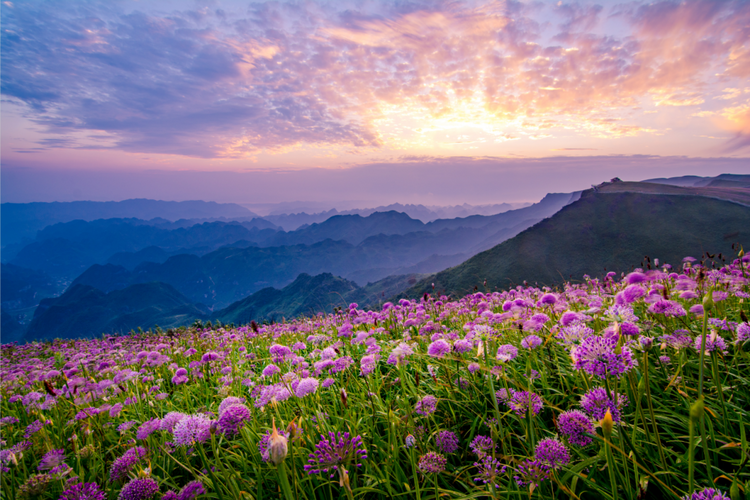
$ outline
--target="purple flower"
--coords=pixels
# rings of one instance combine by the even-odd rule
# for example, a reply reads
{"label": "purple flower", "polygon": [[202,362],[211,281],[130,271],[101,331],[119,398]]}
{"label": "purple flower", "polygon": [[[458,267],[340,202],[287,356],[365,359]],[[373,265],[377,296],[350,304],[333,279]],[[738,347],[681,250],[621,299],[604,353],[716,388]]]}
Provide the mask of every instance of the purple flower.
{"label": "purple flower", "polygon": [[479,371],[481,367],[478,363],[474,362],[468,365],[468,371],[473,374],[478,371]]}
{"label": "purple flower", "polygon": [[360,363],[360,368],[362,376],[366,376],[372,373],[375,369],[377,362],[376,355],[368,355],[361,358]]}
{"label": "purple flower", "polygon": [[622,334],[627,335],[634,336],[639,334],[640,330],[637,325],[629,322],[625,322],[620,325],[620,330]]}
{"label": "purple flower", "polygon": [[398,365],[402,364],[407,356],[414,354],[413,348],[408,344],[402,341],[399,345],[392,350],[387,360],[387,363],[393,365]]}
{"label": "purple flower", "polygon": [[712,488],[706,488],[700,491],[695,491],[690,495],[685,495],[681,500],[730,500],[730,497],[721,492],[720,490]]}
{"label": "purple flower", "polygon": [[295,394],[298,398],[302,398],[309,394],[314,394],[318,388],[319,384],[318,380],[314,378],[302,378],[299,382],[295,390]]}
{"label": "purple flower", "polygon": [[45,454],[38,465],[37,470],[41,471],[53,469],[63,463],[65,459],[65,449],[53,449]]}
{"label": "purple flower", "polygon": [[208,441],[210,437],[210,433],[212,422],[211,420],[202,415],[192,415],[180,420],[175,426],[173,430],[174,442],[175,446],[186,446],[198,443],[202,443]]}
{"label": "purple flower", "polygon": [[[268,430],[265,435],[261,437],[258,443],[258,450],[260,454],[263,461],[267,463],[271,461],[270,450],[271,438],[272,432]],[[289,439],[289,434],[285,431],[281,430],[277,430],[278,434],[285,439]]]}
{"label": "purple flower", "polygon": [[269,347],[269,351],[271,355],[274,362],[277,363],[283,362],[284,358],[289,355],[291,355],[291,350],[289,347],[277,344],[275,344]]}
{"label": "purple flower", "polygon": [[441,358],[451,351],[451,345],[446,341],[442,339],[439,339],[429,345],[428,349],[427,354],[432,357]]}
{"label": "purple flower", "polygon": [[177,500],[194,500],[198,495],[206,494],[206,490],[202,483],[197,480],[195,480],[188,483],[182,488],[177,496]]}
{"label": "purple flower", "polygon": [[518,349],[514,346],[510,344],[499,345],[496,356],[496,359],[502,362],[507,362],[512,360],[516,358],[518,354]]}
{"label": "purple flower", "polygon": [[436,397],[431,395],[428,395],[421,399],[415,406],[415,410],[417,414],[424,415],[429,415],[433,413],[436,409],[437,403],[438,401]]}
{"label": "purple flower", "polygon": [[125,479],[132,468],[145,456],[147,452],[145,448],[139,446],[128,450],[120,457],[114,461],[110,469],[110,481],[113,482]]}
{"label": "purple flower", "polygon": [[433,452],[429,452],[419,458],[418,467],[420,471],[426,474],[435,474],[443,472],[447,464],[447,458],[440,454]]}
{"label": "purple flower", "polygon": [[453,432],[449,431],[442,431],[437,434],[436,439],[436,447],[442,452],[446,454],[450,454],[456,452],[459,447],[459,439],[457,435]]}
{"label": "purple flower", "polygon": [[564,445],[558,440],[551,438],[541,439],[537,445],[535,451],[536,458],[547,464],[553,469],[557,469],[570,462],[570,454]]}
{"label": "purple flower", "polygon": [[105,500],[106,496],[105,494],[96,483],[78,483],[78,484],[71,486],[63,491],[58,500]]}
{"label": "purple flower", "polygon": [[189,415],[179,412],[168,412],[161,421],[160,426],[160,430],[172,432],[176,424],[181,420],[187,417]]}
{"label": "purple flower", "polygon": [[463,353],[471,351],[473,347],[472,342],[468,340],[464,339],[458,339],[454,344],[453,348],[456,353]]}
{"label": "purple flower", "polygon": [[549,478],[551,467],[546,463],[538,459],[527,459],[516,469],[517,473],[514,477],[519,487],[530,485],[537,487],[539,487],[543,481]]}
{"label": "purple flower", "polygon": [[539,302],[543,305],[553,305],[557,302],[557,298],[554,294],[548,293],[544,295],[543,295]]}
{"label": "purple flower", "polygon": [[224,409],[224,410],[220,415],[217,424],[219,431],[220,431],[227,436],[233,436],[239,433],[240,429],[251,419],[251,413],[247,406],[240,404],[234,404]]}
{"label": "purple flower", "polygon": [[615,423],[619,422],[621,418],[620,410],[628,405],[627,397],[623,394],[617,394],[617,405],[612,399],[607,396],[606,390],[602,387],[597,387],[586,393],[581,399],[581,406],[593,419],[600,420],[604,418],[607,410],[609,410]]}
{"label": "purple flower", "polygon": [[539,395],[532,392],[522,391],[515,391],[511,397],[508,403],[510,407],[517,415],[522,416],[526,415],[529,410],[531,411],[532,415],[537,416],[543,407],[543,403]]}
{"label": "purple flower", "polygon": [[245,403],[245,399],[240,397],[228,396],[221,402],[218,408],[218,412],[220,416],[228,407],[235,405],[241,405]]}
{"label": "purple flower", "polygon": [[495,444],[491,437],[486,436],[482,435],[477,435],[471,443],[470,446],[471,451],[474,453],[480,458],[489,453],[495,450]]}
{"label": "purple flower", "polygon": [[[707,353],[714,352],[712,351],[719,350],[725,353],[727,350],[726,343],[723,338],[719,336],[716,332],[712,332],[712,333],[706,336],[704,348]],[[694,340],[693,346],[696,350],[700,352],[702,340],[702,335],[698,335]]]}
{"label": "purple flower", "polygon": [[188,373],[187,369],[183,368],[178,368],[175,373],[171,380],[173,384],[178,385],[186,383],[189,379],[188,377]]}
{"label": "purple flower", "polygon": [[736,332],[737,336],[736,344],[742,343],[750,339],[750,325],[746,322],[738,325]]}
{"label": "purple flower", "polygon": [[309,454],[308,464],[304,465],[304,470],[311,474],[326,472],[332,472],[331,477],[338,466],[343,466],[353,462],[356,467],[361,467],[359,461],[367,458],[366,451],[363,447],[361,437],[358,436],[351,438],[348,432],[334,434],[333,432],[329,432],[328,437],[321,435],[321,439],[316,445],[316,449],[314,453]]}
{"label": "purple flower", "polygon": [[158,483],[154,479],[148,478],[138,478],[130,481],[123,487],[118,497],[118,500],[146,500],[152,498],[158,493],[159,489]]}
{"label": "purple flower", "polygon": [[504,469],[498,460],[487,454],[480,456],[479,461],[473,464],[479,469],[478,473],[478,477],[474,478],[474,482],[480,482],[483,484],[493,484],[497,489],[500,486],[496,484],[496,478],[503,473]]}
{"label": "purple flower", "polygon": [[206,353],[201,357],[201,362],[206,363],[213,361],[215,361],[221,359],[221,356],[215,352],[211,351]]}
{"label": "purple flower", "polygon": [[628,286],[616,295],[615,300],[618,305],[626,304],[630,304],[634,302],[645,295],[646,291],[644,287],[637,285],[633,284]]}
{"label": "purple flower", "polygon": [[670,300],[660,299],[648,308],[648,312],[655,314],[663,314],[668,317],[681,317],[686,315],[686,312],[682,306],[678,303]]}
{"label": "purple flower", "polygon": [[620,353],[616,353],[617,341],[613,338],[602,337],[594,336],[589,336],[582,341],[580,345],[576,346],[571,349],[571,355],[576,369],[582,369],[601,378],[605,378],[609,375],[613,375],[617,377],[631,369],[635,363],[632,357],[632,353],[628,347],[622,347]]}
{"label": "purple flower", "polygon": [[696,316],[700,316],[704,315],[704,309],[702,304],[696,304],[692,306],[691,306],[689,310],[690,313],[696,315]]}
{"label": "purple flower", "polygon": [[530,335],[521,340],[521,346],[526,349],[534,349],[538,347],[542,344],[542,340],[539,336],[535,335]]}
{"label": "purple flower", "polygon": [[272,376],[281,372],[281,369],[277,366],[273,364],[269,364],[263,369],[262,374],[263,377],[272,377]]}
{"label": "purple flower", "polygon": [[558,419],[558,428],[561,433],[567,437],[568,441],[572,444],[583,448],[592,442],[592,438],[586,434],[595,434],[594,424],[588,416],[579,410],[572,410],[561,413]]}
{"label": "purple flower", "polygon": [[50,422],[46,420],[36,420],[27,427],[24,434],[25,438],[28,438],[34,434],[42,429],[44,425],[46,425]]}
{"label": "purple flower", "polygon": [[161,421],[158,417],[153,419],[149,420],[140,425],[136,433],[136,438],[142,440],[146,439],[154,432],[160,428]]}

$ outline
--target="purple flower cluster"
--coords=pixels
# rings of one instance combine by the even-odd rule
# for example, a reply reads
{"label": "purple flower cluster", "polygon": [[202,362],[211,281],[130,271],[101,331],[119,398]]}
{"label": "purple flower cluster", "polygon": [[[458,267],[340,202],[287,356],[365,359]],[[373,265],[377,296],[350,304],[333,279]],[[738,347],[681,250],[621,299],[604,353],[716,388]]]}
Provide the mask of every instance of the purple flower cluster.
{"label": "purple flower cluster", "polygon": [[309,454],[308,464],[304,465],[304,470],[310,474],[326,472],[332,472],[331,478],[336,468],[353,462],[356,467],[360,467],[361,463],[359,461],[367,458],[366,451],[363,447],[361,437],[357,436],[351,438],[348,432],[334,434],[333,432],[329,432],[328,437],[321,435],[321,439],[316,445],[316,449],[314,453]]}
{"label": "purple flower cluster", "polygon": [[592,420],[585,414],[579,410],[572,410],[561,413],[558,419],[558,428],[561,433],[567,437],[569,443],[583,448],[592,442],[592,438],[588,434],[595,434],[595,429]]}
{"label": "purple flower cluster", "polygon": [[427,352],[429,356],[440,358],[444,357],[447,354],[451,351],[451,345],[446,341],[442,339],[439,339],[429,345]]}
{"label": "purple flower cluster", "polygon": [[521,346],[526,349],[534,349],[538,347],[542,344],[543,340],[539,336],[535,335],[530,335],[521,340]]}
{"label": "purple flower cluster", "polygon": [[474,453],[480,458],[494,451],[496,446],[494,442],[491,437],[486,436],[482,435],[477,435],[471,443],[470,446],[471,451]]}
{"label": "purple flower cluster", "polygon": [[518,354],[518,349],[511,344],[505,344],[499,346],[496,354],[496,359],[502,362],[507,362],[512,360],[516,358]]}
{"label": "purple flower cluster", "polygon": [[209,441],[212,421],[203,415],[191,415],[182,419],[174,426],[173,431],[174,442],[175,446],[186,446]]}
{"label": "purple flower cluster", "polygon": [[42,471],[49,470],[54,468],[60,465],[64,462],[65,458],[65,449],[53,449],[46,453],[42,458],[39,465],[38,464],[37,470]]}
{"label": "purple flower cluster", "polygon": [[113,482],[119,481],[127,478],[129,473],[136,464],[139,463],[142,458],[146,456],[147,452],[145,448],[139,446],[128,450],[120,457],[114,461],[110,469],[110,481]]}
{"label": "purple flower cluster", "polygon": [[553,469],[557,469],[570,462],[570,455],[566,447],[558,440],[550,438],[540,440],[535,449],[535,457],[539,460],[547,464]]}
{"label": "purple flower cluster", "polygon": [[217,422],[217,426],[220,432],[229,437],[239,434],[240,430],[251,418],[251,413],[248,407],[242,404],[234,404],[225,408],[223,412],[221,412]]}
{"label": "purple flower cluster", "polygon": [[162,496],[162,500],[194,500],[198,496],[206,493],[205,488],[201,482],[197,480],[194,480],[185,485],[180,491],[179,493],[172,491],[167,492]]}
{"label": "purple flower cluster", "polygon": [[[713,332],[706,336],[705,343],[704,347],[706,352],[710,353],[716,351],[727,352],[727,346],[725,340],[721,337],[715,332]],[[702,335],[698,335],[694,340],[693,346],[695,350],[700,352],[702,340]]]}
{"label": "purple flower cluster", "polygon": [[429,415],[433,413],[436,409],[437,403],[438,401],[436,397],[431,395],[428,395],[421,399],[415,406],[415,412],[421,415]]}
{"label": "purple flower cluster", "polygon": [[298,398],[302,398],[309,394],[314,394],[318,388],[319,384],[318,380],[314,378],[302,378],[295,389],[295,394]]}
{"label": "purple flower cluster", "polygon": [[158,483],[153,478],[136,478],[127,483],[122,489],[118,497],[118,500],[145,500],[153,498],[158,493],[159,489]]}
{"label": "purple flower cluster", "polygon": [[161,420],[158,418],[148,420],[141,424],[136,432],[136,438],[142,440],[146,439],[154,432],[160,428]]}
{"label": "purple flower cluster", "polygon": [[527,459],[519,465],[516,470],[517,474],[513,477],[520,488],[529,484],[539,488],[544,480],[548,479],[552,468],[549,464],[538,459]]}
{"label": "purple flower cluster", "polygon": [[480,482],[483,484],[491,484],[497,488],[501,487],[496,483],[497,477],[503,473],[505,468],[501,466],[500,462],[490,455],[482,455],[478,462],[473,463],[479,469],[478,473],[478,477],[474,478],[474,482]]}
{"label": "purple flower cluster", "polygon": [[618,377],[632,368],[635,363],[632,357],[632,353],[628,347],[622,347],[618,354],[617,349],[617,341],[613,338],[601,337],[592,335],[584,339],[581,344],[572,348],[571,355],[576,369],[582,369],[591,374],[603,379],[610,375]]}
{"label": "purple flower cluster", "polygon": [[623,394],[617,394],[617,404],[608,396],[606,391],[602,386],[591,390],[584,395],[581,400],[581,407],[596,421],[603,419],[608,409],[609,410],[615,423],[619,422],[621,418],[620,410],[628,405],[627,397]]}
{"label": "purple flower cluster", "polygon": [[420,471],[426,474],[435,474],[443,472],[447,464],[447,458],[439,453],[429,452],[419,458],[418,467]]}
{"label": "purple flower cluster", "polygon": [[106,496],[105,494],[96,483],[78,483],[64,490],[61,494],[58,500],[105,500]]}
{"label": "purple flower cluster", "polygon": [[730,497],[726,495],[718,489],[710,488],[706,488],[699,491],[698,490],[694,491],[691,495],[685,495],[681,500],[730,500]]}
{"label": "purple flower cluster", "polygon": [[543,402],[539,395],[533,392],[521,391],[515,391],[512,395],[508,403],[511,409],[519,416],[525,416],[530,411],[535,416],[539,414],[543,407]]}
{"label": "purple flower cluster", "polygon": [[459,439],[457,435],[453,432],[449,431],[440,431],[436,436],[435,440],[436,446],[442,453],[449,454],[453,453],[457,451],[459,447]]}

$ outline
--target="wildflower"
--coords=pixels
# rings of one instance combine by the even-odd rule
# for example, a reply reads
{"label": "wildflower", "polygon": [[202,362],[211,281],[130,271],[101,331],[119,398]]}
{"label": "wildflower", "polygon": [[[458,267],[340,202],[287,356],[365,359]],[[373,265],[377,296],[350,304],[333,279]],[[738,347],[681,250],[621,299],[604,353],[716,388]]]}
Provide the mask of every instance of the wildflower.
{"label": "wildflower", "polygon": [[143,440],[147,439],[152,433],[159,429],[161,422],[157,417],[153,419],[149,420],[140,425],[136,433],[136,438]]}
{"label": "wildflower", "polygon": [[682,500],[730,500],[730,497],[726,495],[718,489],[710,488],[706,488],[700,491],[697,490],[692,493],[692,495],[686,495],[682,497]]}
{"label": "wildflower", "polygon": [[500,486],[496,484],[496,478],[504,472],[504,467],[501,467],[500,462],[490,455],[485,454],[480,457],[478,462],[473,463],[479,469],[478,473],[478,477],[474,478],[474,482],[482,482],[482,484],[494,484],[497,489]]}
{"label": "wildflower", "polygon": [[158,483],[153,478],[136,478],[127,483],[122,489],[118,497],[118,500],[146,500],[152,498],[158,493],[159,489]]}
{"label": "wildflower", "polygon": [[38,432],[46,425],[51,422],[47,420],[36,420],[28,426],[25,430],[24,435],[27,439],[37,432]]}
{"label": "wildflower", "polygon": [[64,490],[58,500],[105,500],[106,496],[105,494],[96,483],[78,483]]}
{"label": "wildflower", "polygon": [[471,351],[473,347],[471,341],[464,339],[459,339],[454,343],[453,350],[457,353],[463,353]]}
{"label": "wildflower", "polygon": [[194,500],[197,496],[201,495],[206,494],[206,490],[202,483],[197,480],[195,480],[188,483],[182,488],[177,496],[177,500]]}
{"label": "wildflower", "polygon": [[440,339],[433,342],[429,345],[427,354],[432,357],[441,358],[451,351],[451,346],[447,341]]}
{"label": "wildflower", "polygon": [[750,339],[750,324],[745,322],[740,324],[739,324],[736,330],[737,338],[735,344],[739,344],[744,342]]}
{"label": "wildflower", "polygon": [[346,465],[352,461],[356,467],[362,466],[359,461],[367,458],[366,451],[362,446],[362,441],[360,436],[351,438],[348,432],[334,434],[333,432],[329,432],[328,437],[321,435],[321,439],[316,445],[316,449],[314,453],[309,454],[308,464],[304,465],[304,470],[311,474],[326,472],[332,472],[330,477],[332,478],[337,467]]}
{"label": "wildflower", "polygon": [[272,377],[272,376],[281,372],[280,368],[274,364],[269,364],[263,369],[262,374],[262,376],[267,378]]}
{"label": "wildflower", "polygon": [[388,365],[389,364],[398,366],[404,362],[407,356],[414,354],[413,348],[408,344],[402,341],[399,345],[392,350],[387,360]]}
{"label": "wildflower", "polygon": [[436,439],[436,447],[442,452],[446,454],[451,454],[458,450],[459,446],[459,439],[457,435],[453,432],[449,431],[442,431],[437,434]]}
{"label": "wildflower", "polygon": [[635,364],[629,347],[622,347],[620,353],[616,352],[617,343],[616,339],[596,336],[589,336],[582,341],[580,345],[572,347],[571,354],[576,369],[582,369],[601,378],[605,378],[609,375],[614,375],[619,378],[620,375],[630,370]]}
{"label": "wildflower", "polygon": [[681,317],[686,315],[686,312],[682,306],[678,303],[670,300],[660,299],[648,308],[648,312],[655,314],[663,314],[668,317]]}
{"label": "wildflower", "polygon": [[470,363],[467,368],[471,374],[473,374],[479,370],[480,370],[481,367],[478,363],[474,362],[472,363]]}
{"label": "wildflower", "polygon": [[65,449],[53,449],[45,454],[38,465],[37,470],[42,471],[53,469],[63,463],[65,459]]}
{"label": "wildflower", "polygon": [[543,342],[541,338],[536,335],[530,335],[521,340],[521,346],[526,349],[532,350],[540,346]]}
{"label": "wildflower", "polygon": [[126,432],[134,426],[137,422],[135,421],[126,421],[119,425],[118,425],[117,429],[121,434]]}
{"label": "wildflower", "polygon": [[208,441],[210,438],[210,432],[212,421],[203,415],[191,415],[181,420],[174,426],[173,431],[174,442],[175,446],[185,446]]}
{"label": "wildflower", "polygon": [[416,443],[416,439],[412,434],[408,434],[405,439],[405,447],[408,448],[414,447]]}
{"label": "wildflower", "polygon": [[239,433],[240,429],[251,419],[251,413],[247,406],[240,404],[234,404],[227,407],[220,414],[217,424],[219,431],[220,431],[227,436],[233,436]]}
{"label": "wildflower", "polygon": [[295,394],[298,398],[302,398],[309,394],[314,394],[318,388],[319,384],[318,380],[314,378],[304,378],[300,380],[295,390]]}
{"label": "wildflower", "polygon": [[477,435],[474,439],[469,446],[472,452],[476,454],[480,458],[495,450],[496,445],[495,444],[491,437],[486,436],[482,435]]}
{"label": "wildflower", "polygon": [[[270,441],[272,433],[271,431],[268,431],[260,440],[258,443],[258,450],[261,456],[261,459],[265,462],[270,462],[271,458],[270,453]],[[291,436],[285,431],[281,430],[276,432],[278,432],[279,436],[283,437],[287,439]]]}
{"label": "wildflower", "polygon": [[518,354],[518,349],[514,346],[510,344],[499,345],[496,356],[496,359],[502,362],[507,362],[512,360],[516,358]]}
{"label": "wildflower", "polygon": [[570,462],[570,454],[564,445],[558,440],[550,438],[540,440],[535,449],[535,454],[536,458],[547,464],[553,469],[557,469]]}
{"label": "wildflower", "polygon": [[377,362],[375,355],[368,355],[361,358],[360,363],[361,376],[366,376],[372,373],[375,369]]}
{"label": "wildflower", "polygon": [[437,405],[437,398],[429,394],[416,403],[415,410],[417,414],[424,415],[428,415],[432,414],[435,410]]}
{"label": "wildflower", "polygon": [[594,424],[588,416],[579,410],[571,410],[561,413],[558,419],[558,428],[562,434],[568,438],[568,442],[579,447],[584,447],[592,442],[592,438],[586,434],[595,434]]}
{"label": "wildflower", "polygon": [[21,499],[30,498],[35,498],[46,490],[48,485],[53,479],[49,474],[34,474],[27,479],[20,487],[17,493],[17,498]]}
{"label": "wildflower", "polygon": [[179,385],[188,382],[188,373],[187,369],[183,368],[178,368],[175,373],[171,380],[174,385]]}
{"label": "wildflower", "polygon": [[433,452],[429,452],[419,458],[418,467],[420,471],[426,474],[436,474],[444,471],[447,463],[447,458],[440,454]]}
{"label": "wildflower", "polygon": [[517,473],[514,477],[519,487],[530,485],[538,488],[544,480],[548,479],[551,469],[550,465],[538,459],[527,459],[519,465],[517,469]]}
{"label": "wildflower", "polygon": [[[726,343],[723,338],[719,336],[716,332],[710,332],[712,333],[706,336],[704,348],[707,353],[710,353],[716,350],[719,350],[723,352],[727,351]],[[702,336],[698,335],[694,340],[693,346],[696,350],[700,352],[702,341]]]}
{"label": "wildflower", "polygon": [[147,452],[145,448],[139,446],[128,450],[120,457],[114,461],[110,469],[110,481],[113,482],[125,479],[134,466],[145,456]]}
{"label": "wildflower", "polygon": [[530,411],[536,417],[543,407],[543,403],[540,397],[536,394],[532,392],[522,391],[515,391],[512,395],[508,403],[510,407],[517,415],[521,416],[525,415]]}
{"label": "wildflower", "polygon": [[275,418],[272,422],[272,432],[268,441],[268,449],[269,461],[275,465],[280,464],[285,458],[288,452],[287,442],[287,438],[284,434],[280,434],[277,430],[275,424]]}
{"label": "wildflower", "polygon": [[601,420],[605,415],[608,409],[611,412],[612,418],[615,423],[619,422],[621,417],[620,413],[620,409],[627,406],[627,397],[623,394],[617,394],[617,405],[612,399],[608,397],[605,388],[598,387],[591,390],[584,395],[581,400],[581,405],[586,412],[595,420]]}

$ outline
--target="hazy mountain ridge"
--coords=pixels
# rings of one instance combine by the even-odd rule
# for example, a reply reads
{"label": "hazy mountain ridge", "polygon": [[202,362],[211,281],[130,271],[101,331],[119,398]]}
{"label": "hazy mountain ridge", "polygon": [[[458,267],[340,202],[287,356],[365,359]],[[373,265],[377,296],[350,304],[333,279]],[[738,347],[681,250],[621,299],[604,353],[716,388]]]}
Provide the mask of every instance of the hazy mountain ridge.
{"label": "hazy mountain ridge", "polygon": [[477,289],[483,292],[485,279],[489,290],[511,287],[524,281],[541,285],[558,285],[569,279],[580,280],[584,274],[599,276],[609,271],[626,272],[640,264],[646,255],[677,267],[688,254],[699,258],[704,251],[733,256],[732,243],[739,242],[747,247],[750,242],[750,208],[733,202],[703,196],[650,194],[631,192],[606,192],[589,190],[577,201],[511,239],[471,258],[459,265],[426,278],[404,293],[408,296],[414,297],[430,291],[433,281],[439,291],[460,297]]}

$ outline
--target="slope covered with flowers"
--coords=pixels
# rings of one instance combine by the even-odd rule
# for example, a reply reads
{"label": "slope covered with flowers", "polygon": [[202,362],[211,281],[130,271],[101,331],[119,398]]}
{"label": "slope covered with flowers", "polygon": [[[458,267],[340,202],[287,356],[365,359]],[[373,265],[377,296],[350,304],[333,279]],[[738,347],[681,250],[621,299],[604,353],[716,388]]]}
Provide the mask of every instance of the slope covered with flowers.
{"label": "slope covered with flowers", "polygon": [[721,267],[687,258],[679,269],[668,266],[591,280],[556,290],[520,287],[502,292],[473,294],[458,300],[426,296],[419,300],[385,304],[380,311],[363,311],[353,304],[346,311],[286,323],[236,328],[188,328],[168,333],[2,346],[0,401],[2,490],[4,498],[122,499],[401,498],[682,498],[722,498],[749,493],[747,426],[750,391],[747,256]]}

